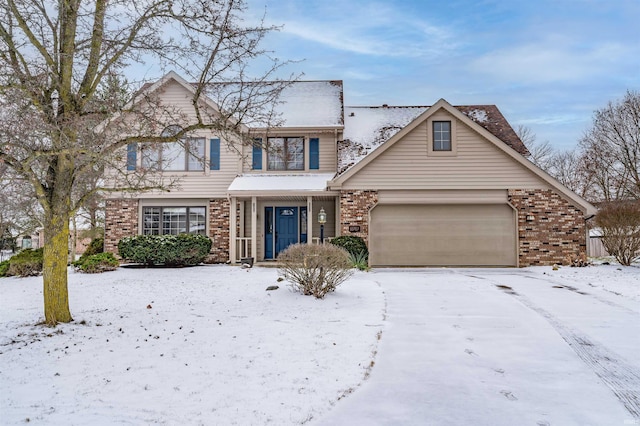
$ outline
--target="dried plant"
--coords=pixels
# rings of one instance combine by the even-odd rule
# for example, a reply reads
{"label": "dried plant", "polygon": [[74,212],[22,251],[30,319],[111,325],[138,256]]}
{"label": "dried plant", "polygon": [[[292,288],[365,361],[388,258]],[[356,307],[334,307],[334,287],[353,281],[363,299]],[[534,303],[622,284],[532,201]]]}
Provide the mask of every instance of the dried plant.
{"label": "dried plant", "polygon": [[636,201],[620,201],[603,204],[595,219],[596,225],[600,227],[602,232],[602,242],[608,252],[622,265],[628,266],[636,260],[640,259],[640,202]]}
{"label": "dried plant", "polygon": [[295,244],[289,247],[279,255],[278,260],[281,264],[279,271],[291,285],[292,289],[305,295],[312,295],[317,298],[322,298],[328,293],[333,291],[353,274],[352,266],[347,252],[343,249],[334,245]]}

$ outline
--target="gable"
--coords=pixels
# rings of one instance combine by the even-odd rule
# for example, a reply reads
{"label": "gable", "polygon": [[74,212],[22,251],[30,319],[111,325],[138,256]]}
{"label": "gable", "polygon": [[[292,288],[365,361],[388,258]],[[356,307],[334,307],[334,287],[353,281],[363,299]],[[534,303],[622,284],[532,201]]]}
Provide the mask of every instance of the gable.
{"label": "gable", "polygon": [[[494,189],[521,188],[548,188],[549,184],[534,173],[524,167],[464,122],[445,110],[434,111],[428,120],[423,120],[405,135],[403,135],[383,152],[342,183],[342,189],[367,189],[371,190],[392,189]],[[454,150],[444,156],[429,152],[429,119],[451,120],[455,128]]]}

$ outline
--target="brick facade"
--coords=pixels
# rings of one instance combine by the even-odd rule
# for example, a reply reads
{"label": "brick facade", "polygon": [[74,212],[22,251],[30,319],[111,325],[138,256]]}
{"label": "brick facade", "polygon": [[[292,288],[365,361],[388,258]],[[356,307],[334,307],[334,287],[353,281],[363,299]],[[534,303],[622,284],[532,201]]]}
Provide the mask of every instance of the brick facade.
{"label": "brick facade", "polygon": [[119,240],[127,236],[138,235],[138,209],[139,201],[130,199],[107,199],[105,210],[105,251],[113,253],[117,253],[117,245]]}
{"label": "brick facade", "polygon": [[[341,191],[340,200],[340,219],[341,235],[349,235],[362,237],[368,244],[369,228],[369,211],[378,201],[378,191],[347,190],[349,191]],[[350,226],[360,226],[360,232],[351,232],[349,229]]]}
{"label": "brick facade", "polygon": [[226,199],[211,199],[209,206],[209,236],[212,240],[212,246],[208,262],[215,263],[223,263],[229,261],[230,217],[230,202]]}
{"label": "brick facade", "polygon": [[[117,244],[119,240],[127,236],[139,235],[138,225],[139,201],[128,199],[110,199],[106,201],[105,222],[105,251],[117,253]],[[209,205],[209,236],[212,240],[212,247],[208,261],[212,263],[221,263],[229,261],[229,201],[225,199],[211,199]]]}
{"label": "brick facade", "polygon": [[540,265],[565,264],[577,259],[586,259],[586,225],[583,212],[577,207],[569,203],[553,190],[508,190],[508,201],[518,210],[518,224],[519,258],[520,266]]}

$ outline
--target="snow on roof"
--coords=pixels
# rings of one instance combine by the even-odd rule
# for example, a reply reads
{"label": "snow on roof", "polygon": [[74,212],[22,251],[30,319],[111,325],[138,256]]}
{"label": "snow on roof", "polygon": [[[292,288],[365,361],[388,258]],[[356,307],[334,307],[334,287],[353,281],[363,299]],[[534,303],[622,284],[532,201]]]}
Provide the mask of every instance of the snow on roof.
{"label": "snow on roof", "polygon": [[340,173],[358,162],[428,109],[427,106],[383,106],[373,107],[362,106],[356,107],[345,107],[345,114],[344,141],[340,142],[339,151],[338,169]]}
{"label": "snow on roof", "polygon": [[284,121],[283,127],[305,127],[328,126],[343,126],[343,92],[342,81],[298,81],[283,89],[279,99],[280,103],[275,108],[276,112],[282,114],[281,116]]}
{"label": "snow on roof", "polygon": [[278,175],[256,174],[243,175],[236,177],[228,188],[228,192],[257,192],[280,191],[306,192],[309,191],[325,191],[327,187],[327,182],[334,177],[334,173],[321,173],[317,174]]}
{"label": "snow on roof", "polygon": [[475,121],[479,123],[483,123],[487,121],[488,120],[488,116],[486,111],[481,109],[473,109],[465,113],[468,116]]}

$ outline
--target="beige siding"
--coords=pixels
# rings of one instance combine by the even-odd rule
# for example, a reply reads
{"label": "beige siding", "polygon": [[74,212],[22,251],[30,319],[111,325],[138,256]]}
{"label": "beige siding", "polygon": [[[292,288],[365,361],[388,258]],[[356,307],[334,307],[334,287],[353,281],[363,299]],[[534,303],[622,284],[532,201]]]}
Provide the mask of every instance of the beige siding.
{"label": "beige siding", "polygon": [[[239,171],[239,159],[237,153],[229,147],[225,140],[221,140],[220,157],[220,170],[209,170],[210,146],[210,139],[219,137],[210,131],[206,130],[194,132],[194,137],[205,137],[205,155],[207,159],[204,171],[177,172],[165,173],[168,179],[179,178],[177,187],[169,192],[152,192],[141,194],[138,198],[192,198],[196,197],[219,198],[226,197],[227,189]],[[191,103],[191,94],[183,87],[176,82],[172,81],[162,89],[160,95],[164,104],[177,108],[189,117],[194,117],[193,109]],[[140,164],[140,155],[138,155],[138,164]]]}
{"label": "beige siding", "polygon": [[[283,136],[296,137],[304,137],[305,141],[305,171],[275,171],[267,170],[267,161],[266,150],[263,150],[262,160],[263,170],[252,170],[252,147],[244,147],[243,156],[246,159],[243,162],[243,173],[280,173],[284,174],[305,173],[335,173],[337,169],[337,155],[336,136],[334,132],[326,133],[314,133],[301,129],[297,131],[288,129],[280,132],[274,131],[271,137]],[[309,170],[309,138],[319,138],[319,169]]]}
{"label": "beige siding", "polygon": [[378,192],[378,203],[381,204],[479,204],[499,204],[508,202],[508,191],[503,189],[495,190],[469,190],[463,189],[461,190],[415,190],[411,191],[395,190],[384,190]]}
{"label": "beige siding", "polygon": [[[228,149],[224,141],[221,141],[220,166],[220,170],[209,170],[208,160],[204,172],[176,172],[171,174],[167,173],[166,176],[172,178],[178,178],[177,188],[173,189],[169,192],[160,193],[156,192],[152,192],[141,194],[139,198],[192,198],[197,197],[218,198],[222,198],[226,197],[228,187],[237,175],[239,167],[237,154]],[[210,158],[210,138],[216,137],[213,135],[198,134],[206,137],[205,152],[207,159]]]}
{"label": "beige siding", "polygon": [[342,189],[400,189],[409,190],[432,189],[496,189],[519,188],[548,188],[548,184],[460,121],[456,121],[456,156],[429,156],[427,152],[427,124],[423,123],[417,127],[375,159],[343,184]]}

